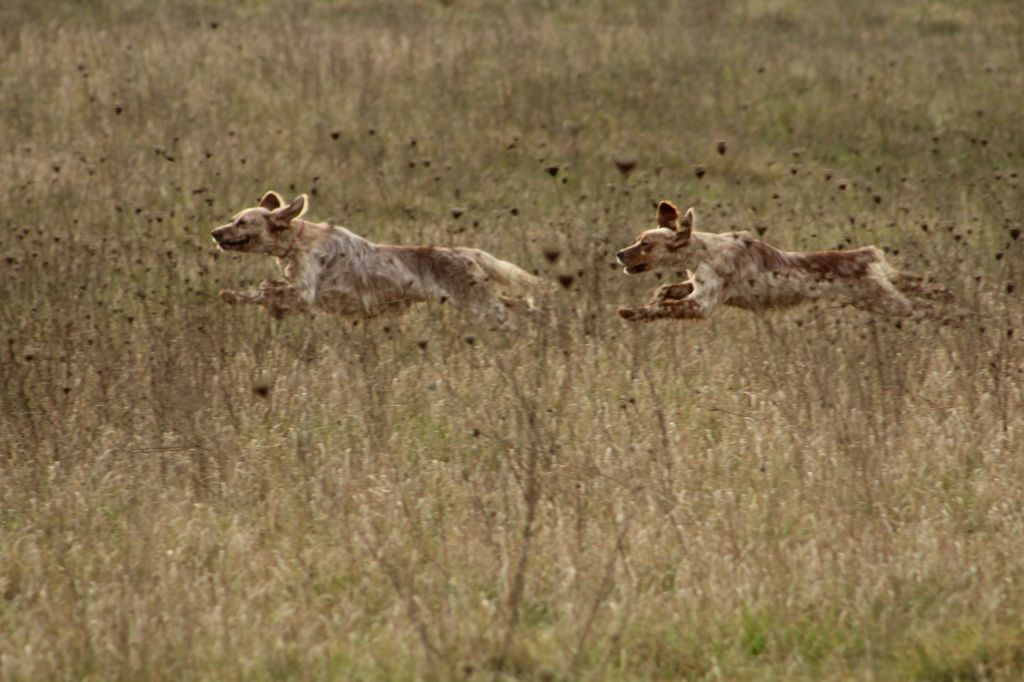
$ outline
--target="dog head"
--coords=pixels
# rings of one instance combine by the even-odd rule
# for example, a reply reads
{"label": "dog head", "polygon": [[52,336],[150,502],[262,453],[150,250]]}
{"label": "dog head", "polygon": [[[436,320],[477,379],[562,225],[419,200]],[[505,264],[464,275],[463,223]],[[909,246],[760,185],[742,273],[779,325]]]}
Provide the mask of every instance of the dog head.
{"label": "dog head", "polygon": [[648,270],[677,264],[679,259],[679,251],[689,244],[695,221],[695,215],[692,207],[687,210],[685,215],[681,215],[679,210],[671,201],[661,201],[657,208],[657,228],[646,230],[637,237],[636,243],[622,250],[615,255],[627,274],[636,274]]}
{"label": "dog head", "polygon": [[292,222],[304,214],[308,206],[307,196],[303,193],[287,205],[279,194],[270,190],[262,198],[257,206],[245,209],[236,214],[230,223],[213,229],[211,234],[219,249],[277,255],[286,250],[292,238],[291,231]]}

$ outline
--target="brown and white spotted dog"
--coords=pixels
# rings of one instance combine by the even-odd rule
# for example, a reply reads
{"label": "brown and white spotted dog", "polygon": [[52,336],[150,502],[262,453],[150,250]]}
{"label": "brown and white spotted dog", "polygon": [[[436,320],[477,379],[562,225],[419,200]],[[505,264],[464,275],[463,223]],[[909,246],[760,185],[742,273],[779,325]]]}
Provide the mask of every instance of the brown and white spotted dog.
{"label": "brown and white spotted dog", "polygon": [[618,253],[617,258],[628,275],[658,269],[686,270],[690,275],[688,281],[660,286],[646,306],[638,308],[621,308],[617,313],[626,320],[637,321],[670,318],[698,319],[706,317],[720,304],[756,311],[787,307],[817,299],[834,299],[870,312],[893,316],[909,316],[920,302],[933,301],[947,302],[953,297],[941,286],[924,282],[921,278],[894,270],[877,247],[869,246],[844,251],[788,252],[779,250],[759,240],[748,232],[707,233],[695,231],[695,215],[692,207],[683,216],[673,202],[661,201],[657,208],[657,227],[641,233],[636,243]]}
{"label": "brown and white spotted dog", "polygon": [[523,295],[540,281],[518,267],[475,248],[377,245],[342,227],[303,220],[309,201],[304,193],[287,204],[278,193],[266,192],[256,207],[241,210],[229,223],[212,230],[213,239],[221,250],[275,255],[284,280],[264,281],[259,288],[245,291],[221,291],[221,299],[233,303],[251,303],[266,306],[276,317],[291,311],[318,309],[338,315],[365,318],[402,313],[416,302],[448,302],[500,326],[512,326],[511,310],[533,309],[529,298]]}

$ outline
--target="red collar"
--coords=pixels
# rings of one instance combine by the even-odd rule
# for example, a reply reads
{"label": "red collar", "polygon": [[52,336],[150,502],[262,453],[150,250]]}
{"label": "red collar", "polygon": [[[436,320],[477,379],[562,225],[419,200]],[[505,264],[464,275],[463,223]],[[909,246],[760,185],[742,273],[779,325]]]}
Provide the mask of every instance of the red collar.
{"label": "red collar", "polygon": [[295,244],[302,236],[304,230],[305,222],[301,223],[297,232],[290,242],[284,254],[279,258],[287,258],[291,252]]}

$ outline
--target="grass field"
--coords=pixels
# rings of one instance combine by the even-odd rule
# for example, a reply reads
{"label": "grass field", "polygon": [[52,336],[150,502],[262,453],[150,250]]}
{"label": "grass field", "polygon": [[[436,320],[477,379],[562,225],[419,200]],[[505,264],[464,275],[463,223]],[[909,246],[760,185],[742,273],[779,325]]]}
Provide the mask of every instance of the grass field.
{"label": "grass field", "polygon": [[[1024,677],[1024,305],[1024,193],[1024,4],[991,0],[586,2],[452,0],[448,2],[79,2],[8,0],[0,8],[0,610],[0,677],[5,680],[647,680],[1017,680]],[[267,190],[310,193],[312,219],[336,221],[378,242],[476,245],[555,280],[545,317],[513,336],[490,331],[441,306],[366,326],[320,316],[279,319],[219,301],[216,293],[273,275],[271,259],[215,252],[208,231]],[[941,277],[960,300],[953,321],[893,322],[822,306],[764,316],[722,308],[708,321],[628,326],[614,309],[644,300],[659,278],[622,275],[612,255],[651,223],[658,198],[696,206],[703,230],[749,229],[787,250],[876,243],[900,268]],[[621,174],[614,161],[636,161],[634,172]]]}

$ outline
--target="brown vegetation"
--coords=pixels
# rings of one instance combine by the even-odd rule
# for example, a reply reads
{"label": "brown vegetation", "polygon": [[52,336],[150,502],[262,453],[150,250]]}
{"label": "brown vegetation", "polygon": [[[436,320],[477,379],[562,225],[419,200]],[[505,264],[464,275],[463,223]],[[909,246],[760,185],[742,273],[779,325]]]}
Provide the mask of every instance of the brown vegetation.
{"label": "brown vegetation", "polygon": [[[1024,8],[1019,3],[918,0],[896,3],[754,1],[665,3],[425,2],[265,3],[13,2],[0,5],[0,270],[0,678],[14,679],[1019,679],[1024,671],[1024,487],[1021,304]],[[444,307],[352,327],[328,316],[271,318],[255,307],[224,306],[216,291],[269,277],[268,260],[215,252],[208,231],[271,187],[312,196],[320,215],[381,243],[473,244],[564,283],[551,294],[551,316],[509,338]],[[628,326],[613,311],[659,284],[656,274],[623,277],[613,254],[648,223],[652,202],[666,195],[696,207],[708,231],[749,230],[788,250],[877,244],[910,272],[936,272],[977,315],[956,324],[882,321],[856,311],[797,310],[770,316],[723,310],[704,323]]]}

